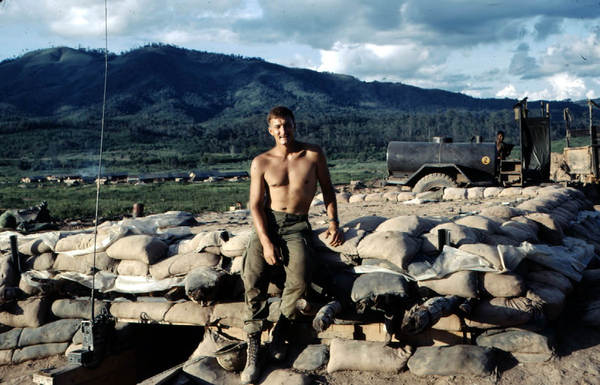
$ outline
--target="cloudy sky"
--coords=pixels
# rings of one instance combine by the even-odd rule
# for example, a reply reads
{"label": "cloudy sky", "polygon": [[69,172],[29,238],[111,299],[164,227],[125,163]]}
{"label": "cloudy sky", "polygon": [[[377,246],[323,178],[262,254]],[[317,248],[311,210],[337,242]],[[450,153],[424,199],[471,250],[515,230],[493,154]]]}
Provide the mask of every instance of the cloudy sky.
{"label": "cloudy sky", "polygon": [[[600,0],[593,0],[246,0],[108,0],[108,46],[110,51],[117,53],[151,42],[162,42],[192,49],[261,57],[267,61],[287,66],[347,74],[365,81],[399,82],[424,88],[434,88],[463,93],[476,97],[523,98],[550,100],[600,98]],[[57,46],[104,48],[104,0],[0,0],[0,60],[17,56],[35,49]]]}

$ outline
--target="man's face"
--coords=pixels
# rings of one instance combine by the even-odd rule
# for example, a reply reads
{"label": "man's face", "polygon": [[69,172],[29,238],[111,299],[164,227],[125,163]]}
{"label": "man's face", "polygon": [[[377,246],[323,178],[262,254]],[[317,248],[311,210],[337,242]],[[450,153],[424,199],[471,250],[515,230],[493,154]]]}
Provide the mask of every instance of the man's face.
{"label": "man's face", "polygon": [[289,116],[288,116],[284,118],[272,118],[269,123],[269,132],[275,139],[279,144],[287,145],[292,143],[294,140],[295,124]]}
{"label": "man's face", "polygon": [[498,142],[503,141],[504,137],[504,135],[502,134],[498,134],[497,137]]}

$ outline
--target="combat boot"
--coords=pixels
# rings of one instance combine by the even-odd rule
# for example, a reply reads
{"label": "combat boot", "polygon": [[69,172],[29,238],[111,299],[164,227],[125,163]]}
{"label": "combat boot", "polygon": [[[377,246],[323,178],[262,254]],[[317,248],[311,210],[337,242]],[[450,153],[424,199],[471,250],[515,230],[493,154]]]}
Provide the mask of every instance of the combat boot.
{"label": "combat boot", "polygon": [[257,333],[248,334],[247,339],[247,354],[246,363],[245,367],[240,376],[242,384],[250,384],[255,383],[258,379],[260,372],[258,357],[260,345],[261,333],[257,331]]}
{"label": "combat boot", "polygon": [[288,318],[283,315],[281,315],[279,319],[275,325],[271,333],[271,341],[269,347],[269,352],[271,357],[275,360],[280,361],[285,359],[287,352],[286,338],[289,332],[291,322]]}

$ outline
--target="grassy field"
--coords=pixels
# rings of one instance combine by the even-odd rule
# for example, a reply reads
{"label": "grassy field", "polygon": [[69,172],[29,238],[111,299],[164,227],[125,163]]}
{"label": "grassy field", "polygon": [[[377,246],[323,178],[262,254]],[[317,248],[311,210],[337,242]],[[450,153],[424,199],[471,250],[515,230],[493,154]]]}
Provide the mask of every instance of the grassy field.
{"label": "grassy field", "polygon": [[[170,182],[136,185],[119,184],[100,186],[99,217],[112,219],[131,214],[133,203],[142,203],[146,214],[161,213],[172,210],[199,213],[206,211],[226,211],[237,202],[241,202],[244,207],[247,203],[249,191],[249,181],[234,182],[223,181],[212,183],[192,183]],[[95,212],[96,192],[95,185],[87,185],[70,187],[59,183],[31,184],[5,183],[0,185],[0,212],[9,209],[33,207],[43,201],[47,201],[52,217],[61,220],[80,219],[93,217]],[[337,160],[329,165],[333,184],[345,184],[353,180],[360,180],[366,183],[372,179],[384,177],[385,162],[369,162],[357,163],[353,161]],[[219,169],[218,164],[214,169]]]}

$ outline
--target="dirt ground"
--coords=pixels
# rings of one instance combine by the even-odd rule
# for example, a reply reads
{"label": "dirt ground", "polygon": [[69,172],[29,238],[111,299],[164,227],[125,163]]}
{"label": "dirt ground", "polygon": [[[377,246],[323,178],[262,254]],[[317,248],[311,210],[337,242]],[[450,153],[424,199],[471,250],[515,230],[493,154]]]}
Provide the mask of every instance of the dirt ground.
{"label": "dirt ground", "polygon": [[[600,384],[600,330],[578,324],[576,317],[569,317],[577,312],[565,311],[565,316],[554,325],[557,343],[557,357],[549,362],[539,363],[521,364],[506,357],[499,357],[497,374],[489,377],[453,376],[449,377],[437,376],[418,377],[408,371],[398,374],[387,374],[372,372],[352,372],[348,371],[328,374],[324,371],[310,374],[316,384],[330,384],[335,385],[358,384],[383,385],[392,384],[416,384],[420,385],[471,384],[529,385],[546,384]],[[439,216],[451,218],[469,213],[476,213],[489,206],[501,204],[516,205],[521,198],[490,199],[482,201],[438,202],[418,204],[407,204],[396,202],[364,202],[339,204],[339,214],[341,223],[366,215],[378,215],[390,218],[401,215]],[[28,362],[17,365],[0,366],[0,384],[22,384],[33,383],[32,376],[41,369],[51,367],[59,367],[66,364],[66,358],[59,356]],[[220,213],[205,213],[197,217],[202,226],[197,229],[225,229],[232,231],[250,228],[251,220],[249,212],[243,211]],[[314,229],[327,226],[324,206],[314,206],[310,213],[310,220]],[[382,189],[360,191],[367,194],[372,191],[382,192]],[[388,187],[388,191],[396,191],[394,187]]]}

